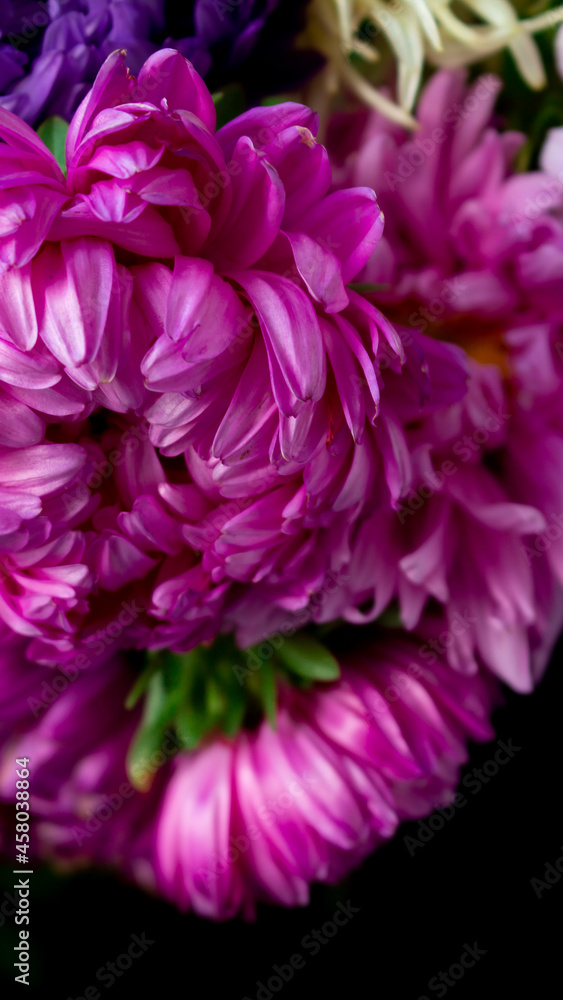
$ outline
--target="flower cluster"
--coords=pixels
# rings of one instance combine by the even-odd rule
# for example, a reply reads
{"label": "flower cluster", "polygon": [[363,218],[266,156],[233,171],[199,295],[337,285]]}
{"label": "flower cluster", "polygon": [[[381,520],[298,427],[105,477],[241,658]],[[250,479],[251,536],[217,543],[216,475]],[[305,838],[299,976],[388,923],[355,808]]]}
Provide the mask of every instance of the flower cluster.
{"label": "flower cluster", "polygon": [[[305,904],[311,881],[335,882],[408,818],[420,817],[453,794],[467,739],[487,739],[500,680],[525,693],[540,679],[563,618],[563,425],[559,400],[563,373],[563,130],[549,132],[538,170],[518,174],[513,165],[523,137],[492,127],[498,80],[489,73],[467,88],[463,70],[441,70],[430,79],[418,104],[414,134],[380,112],[335,113],[322,146],[315,112],[297,101],[252,107],[217,130],[215,101],[181,46],[145,53],[109,52],[90,89],[85,71],[64,113],[84,94],[66,133],[64,164],[20,116],[0,107],[0,610],[1,754],[33,756],[36,846],[43,857],[113,865],[187,909],[216,919],[254,914],[257,901]],[[133,4],[78,4],[54,11],[42,42],[99,17],[98,56],[113,48],[116,11],[145,42],[153,29],[127,18]],[[243,4],[235,15],[238,47],[251,45],[273,5]],[[147,24],[161,25],[158,4],[146,4]],[[2,779],[2,802],[14,793]]]}
{"label": "flower cluster", "polygon": [[[34,134],[6,111],[1,122],[6,161],[14,163],[4,195],[6,216],[15,220],[0,240],[4,315],[0,383],[13,416],[0,465],[0,481],[8,496],[3,557],[5,586],[0,614],[11,629],[33,637],[27,655],[48,663],[105,627],[116,601],[134,598],[144,610],[126,640],[136,647],[186,649],[216,633],[223,621],[239,631],[244,646],[256,641],[289,612],[307,609],[312,595],[347,568],[361,524],[377,509],[392,512],[413,480],[405,424],[464,395],[466,372],[461,350],[418,335],[407,349],[379,310],[346,286],[366,264],[381,234],[383,221],[371,188],[330,192],[331,174],[325,149],[316,143],[314,115],[300,105],[250,111],[213,135],[215,111],[207,90],[183,56],[166,49],[149,59],[135,82],[118,53],[109,58],[67,132],[67,178]],[[333,617],[365,601],[367,587],[352,596],[339,586],[325,615]]]}

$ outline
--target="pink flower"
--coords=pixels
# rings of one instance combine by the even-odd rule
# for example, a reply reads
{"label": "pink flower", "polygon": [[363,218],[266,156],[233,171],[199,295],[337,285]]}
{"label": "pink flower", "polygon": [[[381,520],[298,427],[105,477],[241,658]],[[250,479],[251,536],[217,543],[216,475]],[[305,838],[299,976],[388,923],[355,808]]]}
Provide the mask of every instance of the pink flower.
{"label": "pink flower", "polygon": [[[36,726],[9,745],[9,761],[24,747],[34,758],[33,810],[42,853],[74,863],[84,858],[118,866],[145,885],[155,888],[182,907],[214,919],[225,919],[241,911],[247,918],[254,915],[256,901],[264,900],[289,906],[306,904],[312,881],[336,882],[395,831],[402,820],[421,817],[450,801],[466,752],[466,739],[485,740],[494,735],[487,718],[499,695],[495,683],[483,674],[468,678],[451,670],[441,657],[429,668],[421,656],[420,640],[394,634],[352,644],[352,650],[342,656],[342,680],[323,689],[302,691],[282,686],[276,731],[265,720],[253,731],[242,731],[233,739],[215,737],[193,753],[176,752],[173,737],[147,766],[155,775],[151,792],[137,792],[128,781],[123,764],[138,715],[122,709],[124,695],[136,675],[123,661],[112,659],[71,679],[49,708],[39,707],[40,681],[49,687],[49,670],[32,666],[24,675],[8,657],[0,665],[6,698],[0,711],[0,729],[14,730],[14,710],[20,714],[24,694],[37,711]],[[11,796],[10,771],[3,783],[4,795]]]}
{"label": "pink flower", "polygon": [[[112,608],[135,598],[143,613],[120,637],[122,647],[187,649],[225,628],[236,629],[245,644],[259,640],[279,619],[311,606],[311,596],[346,571],[355,532],[377,510],[393,512],[412,485],[413,461],[405,429],[409,423],[464,396],[467,371],[461,350],[415,334],[406,348],[381,312],[348,285],[370,258],[384,224],[371,187],[330,192],[331,172],[326,151],[315,139],[316,117],[296,103],[251,110],[215,133],[214,101],[191,65],[175,51],[164,50],[149,58],[136,80],[127,73],[123,52],[111,55],[69,125],[64,196],[49,187],[53,215],[49,231],[2,276],[0,388],[24,414],[29,441],[48,441],[79,459],[74,477],[56,485],[56,521],[76,531],[72,565],[66,572],[64,595],[48,590],[42,629],[31,601],[17,605],[19,618],[33,617],[35,639],[27,654],[43,662],[60,662],[76,645],[93,643],[112,623]],[[33,145],[39,181],[53,170],[52,157],[24,124],[0,109],[7,153],[21,157],[21,144]],[[362,601],[338,585],[330,606],[335,618]],[[59,618],[62,598],[72,602],[73,615]],[[15,620],[0,605],[0,615],[13,628]]]}
{"label": "pink flower", "polygon": [[[376,114],[364,120],[361,138],[346,122],[334,121],[334,142],[350,153],[340,168],[340,182],[373,184],[386,216],[385,233],[360,278],[383,287],[368,296],[398,322],[410,326],[400,334],[408,343],[420,333],[456,343],[465,351],[470,377],[465,397],[411,425],[406,435],[413,462],[413,485],[394,514],[380,508],[359,530],[351,563],[350,588],[357,601],[360,580],[373,601],[371,615],[375,617],[390,598],[398,597],[405,627],[415,628],[428,598],[445,606],[450,625],[461,617],[467,623],[450,643],[447,656],[454,668],[470,672],[483,662],[515,689],[529,692],[546,662],[546,636],[552,640],[561,624],[562,532],[557,520],[563,512],[563,426],[560,419],[562,310],[560,288],[563,275],[563,184],[549,175],[563,168],[557,134],[551,136],[544,154],[544,171],[513,175],[509,165],[523,138],[513,133],[499,133],[489,125],[498,80],[484,76],[467,92],[462,72],[440,72],[429,82],[418,107],[419,132],[412,137]],[[360,620],[356,613],[346,612],[349,620]]]}
{"label": "pink flower", "polygon": [[[39,856],[49,854],[62,860],[71,860],[64,848],[68,841],[72,846],[72,860],[79,864],[86,859],[110,860],[115,864],[126,864],[129,853],[141,853],[142,824],[150,824],[154,800],[136,793],[128,782],[124,767],[127,750],[139,720],[139,711],[125,711],[124,704],[134,673],[123,658],[100,659],[89,668],[54,670],[24,661],[23,643],[5,631],[2,635],[3,650],[0,671],[4,696],[0,716],[0,740],[4,749],[0,769],[0,793],[6,802],[12,798],[14,747],[18,756],[27,756],[33,761],[31,849]],[[94,811],[105,805],[107,810],[101,816],[113,822],[89,821]],[[159,786],[159,778],[156,774],[155,791]]]}
{"label": "pink flower", "polygon": [[2,110],[0,117],[0,137],[6,144],[1,147],[2,177],[0,183],[0,274],[14,266],[21,266],[28,263],[46,237],[55,216],[67,199],[63,175],[55,159],[39,138],[27,125],[14,115]]}

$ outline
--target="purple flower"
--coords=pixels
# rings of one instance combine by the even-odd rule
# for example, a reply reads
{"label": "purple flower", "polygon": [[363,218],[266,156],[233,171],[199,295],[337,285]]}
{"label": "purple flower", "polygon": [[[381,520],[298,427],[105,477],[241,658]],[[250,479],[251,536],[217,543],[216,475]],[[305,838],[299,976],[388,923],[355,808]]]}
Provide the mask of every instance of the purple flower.
{"label": "purple flower", "polygon": [[0,31],[4,40],[0,43],[0,61],[19,65],[19,72],[2,85],[0,104],[32,124],[55,114],[68,120],[91,86],[102,63],[115,48],[127,48],[130,63],[136,70],[155,49],[154,35],[163,27],[163,0],[64,0],[60,3],[3,3],[0,12]]}
{"label": "purple flower", "polygon": [[[34,126],[53,114],[69,120],[91,86],[104,61],[115,49],[126,49],[129,69],[136,74],[146,59],[162,45],[177,49],[193,63],[198,72],[211,79],[213,87],[223,85],[233,74],[247,81],[254,92],[257,78],[264,93],[269,86],[289,85],[315,67],[318,61],[305,53],[293,58],[294,68],[285,70],[283,81],[277,79],[271,63],[286,62],[290,43],[300,24],[302,0],[293,1],[270,23],[280,0],[244,0],[234,3],[218,3],[214,0],[196,0],[180,7],[164,0],[68,0],[15,3],[3,0],[0,6],[0,103]],[[259,38],[261,51],[255,51]]]}

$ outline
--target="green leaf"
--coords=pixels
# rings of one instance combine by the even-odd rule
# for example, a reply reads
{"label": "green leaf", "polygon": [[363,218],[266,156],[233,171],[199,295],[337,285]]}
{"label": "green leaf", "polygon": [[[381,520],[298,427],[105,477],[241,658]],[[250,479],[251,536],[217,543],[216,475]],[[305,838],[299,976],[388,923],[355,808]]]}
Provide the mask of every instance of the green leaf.
{"label": "green leaf", "polygon": [[261,102],[261,106],[266,107],[277,106],[284,103],[291,102],[293,98],[289,95],[285,94],[278,94],[264,97]]}
{"label": "green leaf", "polygon": [[216,666],[217,681],[224,694],[224,703],[221,722],[221,727],[227,736],[234,736],[242,726],[247,707],[245,689],[238,682],[232,670],[232,664],[230,659],[221,659]]}
{"label": "green leaf", "polygon": [[129,779],[133,787],[139,791],[149,791],[157,768],[154,763],[156,754],[161,750],[165,731],[158,725],[152,726],[142,726],[138,729],[132,742],[129,747],[126,762],[126,768]]}
{"label": "green leaf", "polygon": [[176,734],[186,749],[192,750],[196,748],[201,740],[208,730],[208,720],[204,713],[191,705],[185,704],[177,711],[175,722],[175,728]]}
{"label": "green leaf", "polygon": [[142,718],[128,751],[126,763],[128,775],[133,786],[138,790],[146,791],[150,786],[151,782],[151,775],[148,767],[154,754],[160,749],[169,718],[168,705],[169,695],[164,686],[162,672],[157,672],[150,679],[147,686]]}
{"label": "green leaf", "polygon": [[230,737],[234,737],[242,726],[246,710],[246,703],[243,693],[238,694],[235,697],[231,696],[228,701],[223,718],[223,728],[226,735]]}
{"label": "green leaf", "polygon": [[260,686],[260,693],[265,712],[272,728],[276,731],[277,725],[277,696],[275,672],[272,663],[268,661],[263,663],[259,674]]}
{"label": "green leaf", "polygon": [[278,651],[278,657],[289,670],[301,677],[312,680],[321,681],[334,681],[340,677],[340,668],[337,660],[324,645],[307,633],[302,632],[284,642]]}
{"label": "green leaf", "polygon": [[388,628],[397,628],[404,629],[399,606],[397,602],[394,601],[389,604],[385,610],[376,620],[376,624]]}
{"label": "green leaf", "polygon": [[126,763],[128,775],[133,786],[139,790],[146,791],[150,787],[156,769],[154,765],[158,751],[161,751],[167,729],[171,726],[184,698],[185,680],[181,673],[182,662],[179,658],[167,653],[161,670],[154,672],[148,681],[142,718],[129,749]]}
{"label": "green leaf", "polygon": [[217,116],[217,130],[247,110],[247,103],[244,89],[240,83],[228,83],[223,90],[212,95],[216,110]]}
{"label": "green leaf", "polygon": [[69,127],[68,123],[58,116],[51,116],[42,123],[38,130],[38,134],[49,150],[51,151],[64,174],[66,175],[65,145],[67,132]]}
{"label": "green leaf", "polygon": [[389,283],[380,283],[380,284],[369,282],[352,282],[347,285],[348,288],[361,294],[371,293],[388,290],[390,287]]}
{"label": "green leaf", "polygon": [[125,708],[129,710],[133,708],[139,699],[145,692],[153,675],[161,666],[158,657],[153,655],[149,662],[140,674],[128,695],[125,701]]}
{"label": "green leaf", "polygon": [[207,682],[206,689],[206,705],[207,715],[210,721],[220,719],[226,706],[225,697],[224,693],[214,678],[210,677]]}

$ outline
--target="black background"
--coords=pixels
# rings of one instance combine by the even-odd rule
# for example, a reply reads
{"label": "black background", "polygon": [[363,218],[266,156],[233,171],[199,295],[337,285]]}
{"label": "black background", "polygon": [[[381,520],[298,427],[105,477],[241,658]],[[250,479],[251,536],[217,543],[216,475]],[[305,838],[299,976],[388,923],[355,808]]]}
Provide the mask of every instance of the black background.
{"label": "black background", "polygon": [[[33,882],[31,935],[34,986],[14,985],[10,964],[15,930],[10,918],[1,929],[2,996],[23,995],[75,1000],[96,983],[96,970],[127,950],[133,932],[155,941],[109,989],[98,982],[101,997],[181,996],[256,1000],[259,981],[265,982],[298,951],[307,962],[274,996],[295,1000],[317,993],[327,996],[422,998],[444,996],[458,1000],[490,995],[501,998],[556,996],[559,977],[563,877],[538,897],[529,880],[543,877],[545,865],[563,856],[563,826],[561,814],[561,710],[563,641],[559,643],[545,678],[533,696],[505,695],[505,705],[494,713],[496,739],[485,745],[472,745],[464,775],[493,757],[498,739],[522,748],[475,794],[465,789],[466,804],[412,857],[403,838],[417,835],[418,822],[403,825],[393,841],[378,851],[343,884],[333,887],[315,886],[309,907],[291,910],[263,907],[254,925],[236,921],[219,924],[176,912],[173,907],[109,876],[93,872],[67,878],[36,871]],[[302,938],[331,918],[338,902],[348,903],[359,910],[315,956],[301,945]],[[429,980],[459,961],[466,943],[487,951],[446,993],[428,988]]]}

